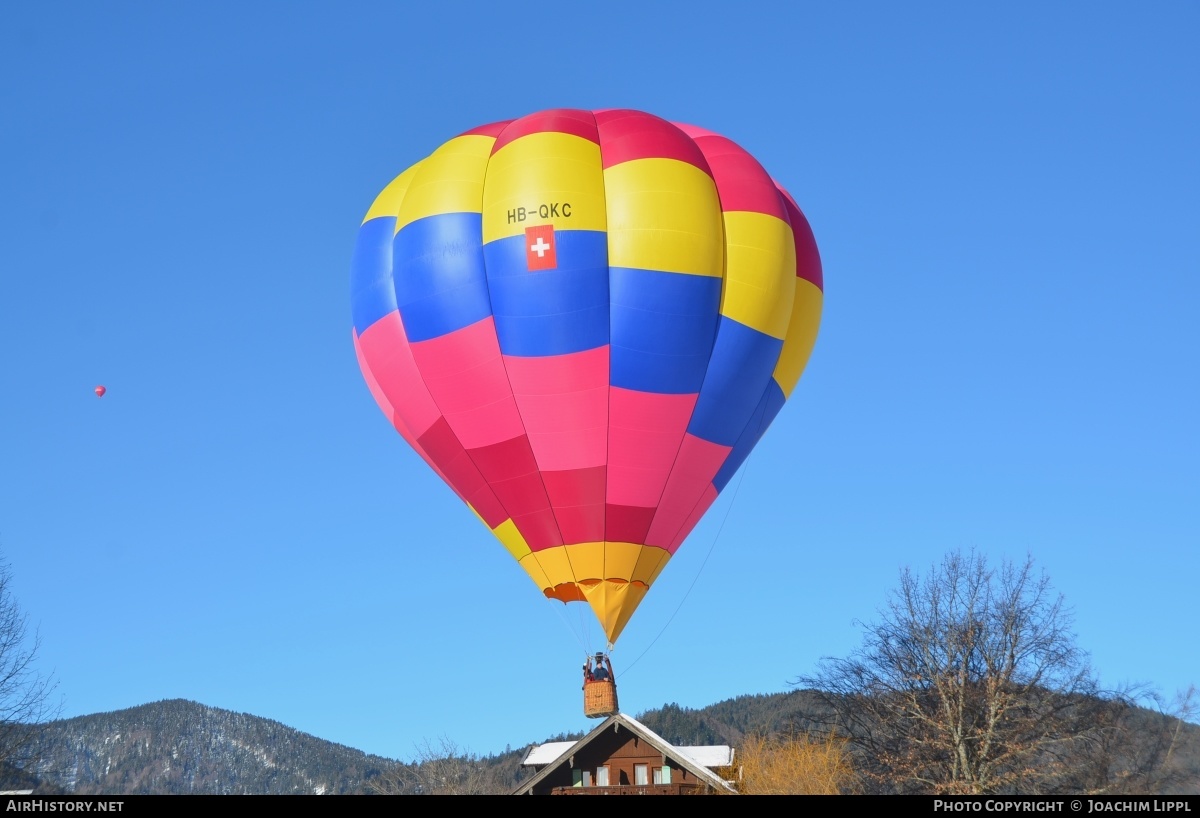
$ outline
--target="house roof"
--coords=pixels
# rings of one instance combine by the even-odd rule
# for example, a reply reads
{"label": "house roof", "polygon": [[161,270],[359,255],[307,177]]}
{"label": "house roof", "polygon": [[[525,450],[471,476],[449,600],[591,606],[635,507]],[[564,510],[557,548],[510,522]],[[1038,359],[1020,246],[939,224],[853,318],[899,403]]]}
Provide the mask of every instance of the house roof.
{"label": "house roof", "polygon": [[541,766],[551,763],[577,744],[576,740],[575,741],[551,742],[530,748],[522,762],[522,766]]}
{"label": "house roof", "polygon": [[620,712],[607,718],[590,732],[577,742],[553,742],[531,748],[521,764],[528,766],[545,766],[515,790],[513,794],[523,794],[531,791],[534,786],[569,759],[575,753],[611,729],[618,730],[623,726],[713,788],[729,792],[735,791],[731,784],[708,768],[714,766],[732,766],[734,750],[728,746],[694,747],[676,747],[633,718]]}
{"label": "house roof", "polygon": [[708,768],[733,766],[734,749],[725,745],[715,745],[713,746],[685,746],[675,747],[676,750],[689,756],[697,763],[702,766]]}

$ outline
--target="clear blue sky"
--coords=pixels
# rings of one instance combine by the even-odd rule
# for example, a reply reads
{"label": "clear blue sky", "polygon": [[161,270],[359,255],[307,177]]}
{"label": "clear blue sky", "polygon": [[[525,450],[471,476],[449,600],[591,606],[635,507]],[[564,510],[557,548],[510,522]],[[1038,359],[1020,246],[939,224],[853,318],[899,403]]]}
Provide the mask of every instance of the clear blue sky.
{"label": "clear blue sky", "polygon": [[[670,702],[697,708],[738,694],[783,691],[822,656],[847,654],[906,564],[923,569],[951,549],[976,547],[994,559],[1032,554],[1076,610],[1078,638],[1106,684],[1145,680],[1170,693],[1200,679],[1200,319],[1200,5],[1169,0],[1153,3],[886,4],[744,3],[680,11],[666,3],[36,3],[5,3],[0,14],[0,545],[13,570],[16,597],[42,635],[41,669],[55,674],[69,716],[179,697],[268,718],[370,752],[409,759],[420,741],[445,737],[483,754],[591,726],[582,715],[578,665],[602,640],[591,620],[542,598],[520,568],[392,430],[362,382],[351,344],[349,266],[357,227],[374,195],[398,172],[466,128],[551,107],[632,107],[723,133],[753,152],[807,213],[825,264],[825,320],[807,372],[765,439],[652,590],[614,652],[623,709],[632,714]],[[447,558],[470,545],[461,589],[442,582]]]}

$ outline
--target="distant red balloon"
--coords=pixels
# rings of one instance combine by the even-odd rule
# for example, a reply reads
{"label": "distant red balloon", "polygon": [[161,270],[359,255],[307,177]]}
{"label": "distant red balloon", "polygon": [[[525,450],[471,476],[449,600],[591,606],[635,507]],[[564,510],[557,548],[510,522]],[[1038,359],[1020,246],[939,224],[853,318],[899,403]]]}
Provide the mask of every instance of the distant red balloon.
{"label": "distant red balloon", "polygon": [[99,385],[95,387],[94,391],[97,397],[103,397],[106,393],[106,387],[102,385]]}

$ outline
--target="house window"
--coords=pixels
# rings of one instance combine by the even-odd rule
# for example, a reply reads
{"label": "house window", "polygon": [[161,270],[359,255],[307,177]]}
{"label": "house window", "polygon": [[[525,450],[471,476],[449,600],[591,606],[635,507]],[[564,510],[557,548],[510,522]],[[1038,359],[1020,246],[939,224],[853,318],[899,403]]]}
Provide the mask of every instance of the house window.
{"label": "house window", "polygon": [[654,780],[654,784],[671,784],[671,767],[664,765],[663,767],[654,769],[653,774]]}
{"label": "house window", "polygon": [[583,787],[592,787],[592,773],[588,770],[583,770]]}
{"label": "house window", "polygon": [[649,784],[648,769],[648,765],[644,764],[635,764],[634,767],[635,785],[643,786]]}
{"label": "house window", "polygon": [[606,765],[598,768],[596,772],[596,786],[609,786],[610,782],[609,777],[609,769]]}
{"label": "house window", "polygon": [[583,771],[578,769],[572,769],[572,779],[574,787],[581,787],[583,784]]}

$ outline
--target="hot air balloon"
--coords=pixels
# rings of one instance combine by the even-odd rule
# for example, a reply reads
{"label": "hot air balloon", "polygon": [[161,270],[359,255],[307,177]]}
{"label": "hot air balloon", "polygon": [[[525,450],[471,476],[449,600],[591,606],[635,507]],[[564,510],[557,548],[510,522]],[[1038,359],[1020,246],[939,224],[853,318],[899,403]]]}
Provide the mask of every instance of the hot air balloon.
{"label": "hot air balloon", "polygon": [[361,369],[374,398],[399,433],[493,533],[547,598],[589,603],[612,646],[667,563],[749,454],[796,385],[815,342],[823,300],[821,263],[809,225],[791,196],[745,150],[721,135],[633,110],[590,111],[559,109],[474,128],[450,140],[396,177],[376,198],[360,227],[352,267],[353,338]]}
{"label": "hot air balloon", "polygon": [[94,388],[94,392],[97,397],[103,397],[106,393],[106,387],[103,385],[99,385]]}

